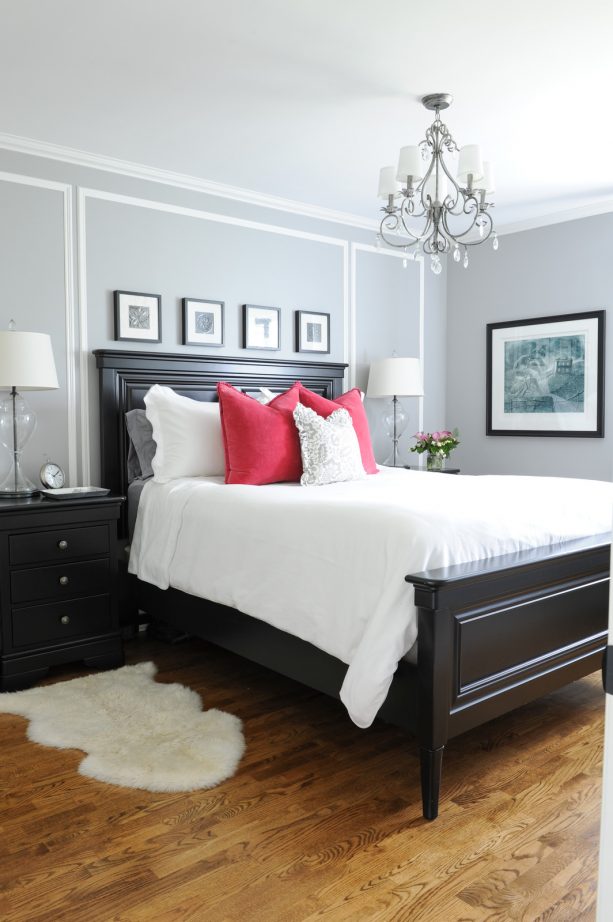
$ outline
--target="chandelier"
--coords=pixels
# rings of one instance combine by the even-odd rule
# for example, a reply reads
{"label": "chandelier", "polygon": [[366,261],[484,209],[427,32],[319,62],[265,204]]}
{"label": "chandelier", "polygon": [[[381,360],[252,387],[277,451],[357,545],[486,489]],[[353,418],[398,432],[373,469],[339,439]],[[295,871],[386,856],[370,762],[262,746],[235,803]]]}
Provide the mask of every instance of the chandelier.
{"label": "chandelier", "polygon": [[[452,96],[448,94],[431,94],[423,97],[421,101],[425,108],[435,112],[435,119],[418,146],[404,146],[400,151],[398,167],[388,166],[381,169],[378,196],[388,202],[382,208],[383,215],[377,237],[378,247],[382,241],[389,246],[415,252],[421,250],[430,256],[431,270],[438,275],[442,270],[441,255],[452,252],[454,260],[468,267],[469,259],[468,248],[483,243],[491,237],[493,248],[498,250],[498,240],[490,211],[494,204],[485,198],[495,191],[490,163],[482,160],[479,146],[473,144],[459,148],[440,117],[440,111],[450,107]],[[458,167],[455,179],[445,159],[459,151]]]}

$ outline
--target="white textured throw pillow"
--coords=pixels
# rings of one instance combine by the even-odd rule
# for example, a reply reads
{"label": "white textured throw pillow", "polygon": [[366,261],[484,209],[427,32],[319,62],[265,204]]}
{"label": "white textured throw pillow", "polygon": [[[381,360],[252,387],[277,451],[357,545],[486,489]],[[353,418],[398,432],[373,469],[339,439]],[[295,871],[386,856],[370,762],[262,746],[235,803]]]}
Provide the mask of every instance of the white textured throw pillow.
{"label": "white textured throw pillow", "polygon": [[325,418],[298,402],[293,414],[300,438],[303,473],[300,481],[302,485],[321,485],[348,480],[365,479],[366,475],[361,459],[360,448],[350,415],[346,409],[340,408]]}
{"label": "white textured throw pillow", "polygon": [[211,402],[202,402],[179,395],[169,387],[154,385],[144,397],[147,418],[151,424],[157,448],[151,464],[155,481],[165,483],[181,477],[198,476],[223,476],[225,472],[225,462],[219,404]]}

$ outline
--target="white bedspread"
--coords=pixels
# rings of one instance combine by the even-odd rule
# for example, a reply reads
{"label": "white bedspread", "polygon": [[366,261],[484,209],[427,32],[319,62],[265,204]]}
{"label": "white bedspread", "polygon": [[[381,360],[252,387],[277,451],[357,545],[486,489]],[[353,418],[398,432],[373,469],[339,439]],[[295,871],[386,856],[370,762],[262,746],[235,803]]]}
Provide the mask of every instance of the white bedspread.
{"label": "white bedspread", "polygon": [[505,476],[448,476],[386,468],[365,480],[318,487],[283,484],[259,486],[224,485],[220,478],[189,478],[165,484],[147,483],[141,497],[129,565],[130,572],[163,589],[170,586],[235,608],[306,640],[349,665],[340,695],[354,723],[369,727],[386,696],[399,660],[415,642],[417,629],[412,587],[403,580],[407,574],[610,531],[613,487],[603,481]]}

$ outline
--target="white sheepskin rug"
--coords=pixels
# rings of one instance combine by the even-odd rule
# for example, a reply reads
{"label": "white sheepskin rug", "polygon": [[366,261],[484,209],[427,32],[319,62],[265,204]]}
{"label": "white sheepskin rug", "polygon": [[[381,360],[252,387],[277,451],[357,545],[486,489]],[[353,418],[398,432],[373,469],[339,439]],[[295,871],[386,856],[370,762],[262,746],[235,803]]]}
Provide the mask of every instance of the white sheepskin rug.
{"label": "white sheepskin rug", "polygon": [[25,717],[30,720],[27,736],[32,741],[60,749],[79,749],[88,753],[79,766],[79,773],[104,782],[156,792],[178,792],[213,787],[234,774],[245,748],[241,722],[236,716],[214,709],[203,712],[200,695],[183,685],[157,683],[153,678],[158,668],[152,663],[146,662],[50,685],[0,695],[0,711]]}

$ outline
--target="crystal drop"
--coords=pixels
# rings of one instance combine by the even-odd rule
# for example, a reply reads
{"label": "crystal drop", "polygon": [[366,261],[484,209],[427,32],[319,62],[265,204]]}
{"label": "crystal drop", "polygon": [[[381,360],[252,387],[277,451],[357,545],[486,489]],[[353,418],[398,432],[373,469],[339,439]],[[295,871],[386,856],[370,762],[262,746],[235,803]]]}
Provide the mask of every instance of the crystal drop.
{"label": "crystal drop", "polygon": [[458,245],[456,244],[454,248],[453,254],[453,258],[455,262],[460,262],[461,258],[461,253]]}
{"label": "crystal drop", "polygon": [[442,271],[442,264],[438,256],[433,256],[431,260],[431,269],[434,274],[439,275]]}
{"label": "crystal drop", "polygon": [[11,319],[9,322],[8,326],[8,330],[12,332],[16,330],[16,325],[15,321]]}
{"label": "crystal drop", "polygon": [[466,247],[465,250],[463,261],[463,267],[467,269],[469,262],[468,251]]}
{"label": "crystal drop", "polygon": [[402,262],[403,268],[405,268],[406,269],[408,265],[408,261],[406,257],[404,257]]}
{"label": "crystal drop", "polygon": [[381,247],[381,236],[382,235],[378,234],[376,236],[376,242],[375,244],[377,249],[380,249]]}
{"label": "crystal drop", "polygon": [[483,238],[484,230],[484,225],[481,221],[481,223],[479,223],[479,235],[482,239]]}
{"label": "crystal drop", "polygon": [[494,233],[492,242],[492,246],[495,251],[499,249],[499,243],[498,238],[496,233]]}

